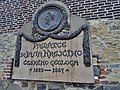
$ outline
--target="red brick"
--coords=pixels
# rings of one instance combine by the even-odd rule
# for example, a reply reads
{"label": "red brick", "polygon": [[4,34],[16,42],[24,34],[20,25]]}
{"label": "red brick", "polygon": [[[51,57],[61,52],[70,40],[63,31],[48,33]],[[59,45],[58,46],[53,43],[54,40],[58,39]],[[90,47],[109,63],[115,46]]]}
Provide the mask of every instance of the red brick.
{"label": "red brick", "polygon": [[4,70],[11,70],[11,68],[4,68]]}
{"label": "red brick", "polygon": [[5,74],[0,74],[0,76],[5,76]]}
{"label": "red brick", "polygon": [[5,62],[5,64],[12,64],[12,62]]}
{"label": "red brick", "polygon": [[0,81],[1,80],[4,78],[0,77]]}
{"label": "red brick", "polygon": [[11,74],[9,73],[7,74],[5,75],[7,76],[11,76]]}
{"label": "red brick", "polygon": [[105,69],[100,69],[100,74],[103,74],[106,75],[110,73],[106,71],[103,70]]}
{"label": "red brick", "polygon": [[109,61],[97,61],[97,63],[109,63]]}
{"label": "red brick", "polygon": [[4,71],[4,73],[11,73],[11,70],[7,71]]}
{"label": "red brick", "polygon": [[0,68],[0,72],[3,71],[3,68]]}
{"label": "red brick", "polygon": [[105,69],[105,65],[99,65],[100,70],[101,69]]}
{"label": "red brick", "polygon": [[7,67],[12,67],[12,65],[7,65]]}
{"label": "red brick", "polygon": [[107,77],[105,76],[99,76],[99,79],[105,79]]}

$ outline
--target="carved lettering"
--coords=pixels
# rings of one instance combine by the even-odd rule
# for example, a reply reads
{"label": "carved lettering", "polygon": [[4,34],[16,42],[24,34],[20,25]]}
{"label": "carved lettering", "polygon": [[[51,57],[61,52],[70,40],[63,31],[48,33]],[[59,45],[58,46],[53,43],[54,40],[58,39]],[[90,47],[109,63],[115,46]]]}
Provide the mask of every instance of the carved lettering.
{"label": "carved lettering", "polygon": [[63,48],[61,47],[65,48],[66,46],[66,42],[58,42],[52,43],[54,42],[49,42],[47,43],[34,43],[33,49],[46,49],[50,48],[52,49],[59,48]]}
{"label": "carved lettering", "polygon": [[74,66],[78,66],[79,64],[78,60],[50,60],[52,61],[44,60],[24,60],[23,63],[23,65],[26,65],[39,66],[37,65],[42,66],[46,66],[50,64],[52,67],[57,66],[62,66],[69,65],[73,67]]}
{"label": "carved lettering", "polygon": [[23,53],[23,51],[20,56],[21,57],[27,58],[30,57],[32,58],[37,57],[41,57],[39,58],[46,57],[51,58],[51,57],[55,58],[56,57],[62,57],[60,56],[69,57],[73,57],[73,56],[77,57],[82,55],[82,51],[80,50],[69,50],[71,49],[67,50],[65,48],[62,52],[62,50],[50,51],[48,48],[47,50],[43,49],[42,51],[34,51],[36,52],[27,51]]}

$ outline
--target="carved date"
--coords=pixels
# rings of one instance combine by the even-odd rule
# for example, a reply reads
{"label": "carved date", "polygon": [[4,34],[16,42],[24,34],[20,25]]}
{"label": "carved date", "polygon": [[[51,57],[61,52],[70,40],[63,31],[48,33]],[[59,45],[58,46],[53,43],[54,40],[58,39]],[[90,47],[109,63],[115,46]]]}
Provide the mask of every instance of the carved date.
{"label": "carved date", "polygon": [[44,72],[44,68],[33,68],[33,72]]}
{"label": "carved date", "polygon": [[52,73],[60,73],[64,74],[64,68],[53,68]]}

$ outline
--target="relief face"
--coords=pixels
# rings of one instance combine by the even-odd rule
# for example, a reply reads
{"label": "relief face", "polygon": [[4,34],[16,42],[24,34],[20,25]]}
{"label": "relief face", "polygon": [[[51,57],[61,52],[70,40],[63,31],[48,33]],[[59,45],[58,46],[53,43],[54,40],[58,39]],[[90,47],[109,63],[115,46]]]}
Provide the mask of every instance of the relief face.
{"label": "relief face", "polygon": [[38,21],[37,22],[39,26],[42,30],[48,31],[48,32],[53,30],[57,28],[57,27],[60,23],[62,19],[62,14],[60,10],[54,7],[49,7],[51,8],[46,8],[43,10],[42,11],[39,15],[38,17]]}

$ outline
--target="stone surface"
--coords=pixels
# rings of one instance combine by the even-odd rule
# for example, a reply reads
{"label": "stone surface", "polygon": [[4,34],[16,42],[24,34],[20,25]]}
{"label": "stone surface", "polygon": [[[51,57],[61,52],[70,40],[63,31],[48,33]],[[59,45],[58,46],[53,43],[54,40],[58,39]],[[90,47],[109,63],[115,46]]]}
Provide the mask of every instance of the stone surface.
{"label": "stone surface", "polygon": [[21,85],[22,83],[21,87],[25,88],[28,87],[28,82],[22,82]]}
{"label": "stone surface", "polygon": [[[115,82],[120,81],[120,71],[119,67],[120,61],[120,52],[119,47],[120,41],[119,36],[120,30],[119,26],[120,28],[120,21],[118,20],[114,21],[108,20],[92,20],[94,21],[90,21],[91,28],[91,32],[92,36],[91,35],[92,41],[92,48],[93,54],[99,54],[99,56],[100,56],[102,60],[101,62],[107,62],[107,64],[103,63],[101,64],[104,65],[105,65],[107,70],[108,70],[109,74],[109,76],[108,74],[106,78],[108,81],[103,82],[105,81],[101,82],[105,84],[109,83],[109,82],[109,81],[115,81]],[[101,71],[101,72],[105,74],[105,71]],[[99,59],[98,61],[100,62]]]}
{"label": "stone surface", "polygon": [[7,89],[8,90],[22,90],[19,85],[15,84],[11,84]]}
{"label": "stone surface", "polygon": [[[120,50],[120,32],[119,28],[120,22],[119,20],[115,21],[103,20],[93,20],[89,21],[91,28],[92,53],[99,56],[97,59],[97,56],[94,62],[97,67],[99,66],[100,68],[100,72],[104,73],[109,72],[105,76],[103,80],[101,77],[105,75],[103,73],[101,76],[101,73],[95,72],[95,75],[100,75],[100,77],[97,77],[99,82],[97,85],[97,83],[90,89],[90,87],[87,83],[87,85],[81,84],[76,84],[70,83],[72,84],[66,84],[62,83],[62,84],[63,85],[49,82],[43,82],[43,84],[46,84],[46,89],[57,90],[118,90],[120,89]],[[3,34],[0,34],[0,73],[0,79],[6,78],[7,80],[6,72],[5,74],[4,68],[8,68],[11,67],[10,64],[6,64],[6,60],[7,62],[10,61],[11,63],[11,58],[15,57],[14,56],[16,35],[15,33],[7,33]],[[30,81],[26,81],[6,80],[1,80],[0,83],[0,90],[11,90],[14,88],[18,88],[13,90],[30,90],[34,90],[36,86],[34,85],[39,82]],[[113,23],[118,24],[113,27],[113,29],[110,25]],[[96,70],[94,71],[99,71],[98,69]],[[117,28],[119,29],[116,29]],[[114,29],[116,30],[113,30]]]}
{"label": "stone surface", "polygon": [[9,85],[13,83],[12,82],[11,80],[1,80],[0,83],[0,90],[4,90],[8,89]]}
{"label": "stone surface", "polygon": [[[100,58],[101,56],[103,60],[106,60],[112,63],[118,63],[120,59],[119,54],[120,56],[119,47],[120,41],[119,37],[119,33],[114,34],[110,32],[120,32],[119,28],[120,24],[119,25],[120,21],[116,21],[102,20],[96,20],[92,21],[94,20],[90,21],[91,28],[92,40],[92,44],[93,54],[99,54],[100,56]],[[114,31],[110,30],[110,28],[108,27],[115,28],[110,25],[114,23],[116,25],[116,29],[115,31],[113,30]],[[117,28],[118,26],[118,30]]]}
{"label": "stone surface", "polygon": [[99,66],[95,65],[93,66],[94,72],[94,76],[100,76],[100,70]]}
{"label": "stone surface", "polygon": [[64,88],[64,84],[62,83],[52,83],[48,84],[49,89],[52,90],[66,90]]}
{"label": "stone surface", "polygon": [[5,59],[9,59],[13,58],[15,52],[15,48],[16,36],[14,33],[9,33],[5,34],[0,34],[0,58]]}
{"label": "stone surface", "polygon": [[45,90],[46,88],[46,84],[38,84],[37,86],[37,90]]}

